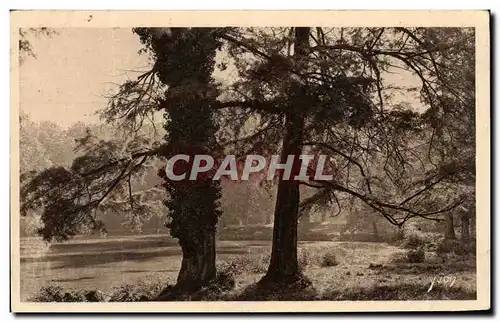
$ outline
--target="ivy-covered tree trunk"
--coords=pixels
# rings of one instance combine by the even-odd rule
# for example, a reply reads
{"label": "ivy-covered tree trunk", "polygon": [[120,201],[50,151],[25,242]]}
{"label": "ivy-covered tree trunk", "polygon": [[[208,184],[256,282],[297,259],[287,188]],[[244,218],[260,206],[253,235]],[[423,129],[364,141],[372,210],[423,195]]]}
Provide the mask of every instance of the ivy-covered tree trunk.
{"label": "ivy-covered tree trunk", "polygon": [[[299,181],[293,180],[293,170],[289,180],[280,180],[278,184],[278,189],[274,215],[273,241],[270,264],[267,272],[262,281],[264,283],[277,283],[284,284],[294,282],[300,278],[297,256],[297,234],[300,200]],[[281,163],[285,163],[289,155],[294,155],[296,163],[302,151],[304,119],[302,111],[305,107],[303,87],[299,83],[295,90],[290,108],[285,114],[285,132],[280,160]],[[305,55],[305,47],[308,47],[310,28],[295,28],[295,53],[296,61],[300,61],[301,56]]]}
{"label": "ivy-covered tree trunk", "polygon": [[176,292],[187,293],[195,291],[206,285],[215,278],[216,272],[215,261],[216,263],[215,236],[217,219],[220,214],[217,201],[220,196],[220,189],[216,182],[209,179],[198,182],[182,182],[169,188],[172,194],[167,204],[171,212],[172,221],[168,225],[172,236],[179,239],[183,257],[177,281]]}
{"label": "ivy-covered tree trunk", "polygon": [[215,278],[216,272],[215,232],[219,215],[219,200],[221,196],[221,189],[218,181],[213,181],[210,176],[199,177],[194,180],[189,180],[190,171],[194,154],[209,154],[215,150],[215,133],[217,129],[213,117],[213,105],[218,94],[213,84],[212,73],[214,68],[216,51],[219,44],[212,34],[212,30],[204,28],[170,28],[162,37],[153,41],[153,49],[156,55],[159,80],[168,86],[161,106],[165,111],[166,145],[163,154],[167,159],[175,155],[185,154],[191,157],[187,165],[180,162],[179,168],[174,167],[174,172],[182,168],[186,174],[186,180],[172,181],[163,173],[159,173],[165,180],[164,184],[171,197],[166,203],[169,210],[170,221],[167,225],[173,238],[178,238],[183,257],[174,293],[193,292],[206,285]]}

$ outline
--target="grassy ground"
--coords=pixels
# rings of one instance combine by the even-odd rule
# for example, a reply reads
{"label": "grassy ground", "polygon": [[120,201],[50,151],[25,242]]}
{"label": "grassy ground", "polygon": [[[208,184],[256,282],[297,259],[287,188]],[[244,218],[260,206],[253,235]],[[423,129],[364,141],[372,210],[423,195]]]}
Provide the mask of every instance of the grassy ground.
{"label": "grassy ground", "polygon": [[[268,265],[270,241],[219,241],[217,253],[219,264],[233,263],[237,268],[234,289],[212,296],[207,299],[228,300],[253,300],[257,299],[300,300],[325,299],[334,300],[366,300],[411,299],[415,300],[436,299],[475,299],[476,278],[474,258],[445,258],[429,252],[426,262],[417,264],[394,263],[392,259],[405,251],[397,247],[382,243],[316,241],[312,242],[301,242],[299,246],[299,260],[306,276],[311,280],[312,285],[306,288],[281,290],[281,292],[257,289],[255,284],[263,275]],[[36,238],[23,239],[21,245],[21,298],[26,301],[42,287],[52,283],[60,285],[64,290],[71,291],[86,289],[97,289],[107,293],[119,285],[136,283],[146,280],[169,284],[174,283],[180,266],[181,254],[176,242],[166,236],[151,235],[96,239],[78,239],[48,247]]]}

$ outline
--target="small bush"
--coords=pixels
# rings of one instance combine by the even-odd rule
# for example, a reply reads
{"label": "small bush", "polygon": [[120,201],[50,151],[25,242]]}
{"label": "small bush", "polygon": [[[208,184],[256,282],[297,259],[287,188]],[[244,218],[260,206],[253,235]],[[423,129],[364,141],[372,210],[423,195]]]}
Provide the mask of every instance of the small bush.
{"label": "small bush", "polygon": [[162,280],[154,279],[146,279],[132,284],[125,284],[115,287],[107,294],[98,290],[83,290],[71,292],[67,291],[65,292],[62,287],[56,284],[50,284],[41,288],[30,301],[37,302],[122,302],[148,301],[156,298],[165,287],[165,285]]}
{"label": "small bush", "polygon": [[417,263],[421,263],[425,262],[426,258],[426,254],[425,249],[422,247],[416,250],[408,250],[403,252],[399,252],[392,255],[390,261],[392,263],[396,264]]}
{"label": "small bush", "polygon": [[222,271],[232,271],[232,274],[236,275],[240,275],[242,273],[245,266],[245,263],[243,263],[243,260],[237,260],[240,258],[229,258],[228,260],[222,261],[217,261],[216,265],[217,269],[217,272]]}
{"label": "small bush", "polygon": [[261,273],[265,273],[269,264],[270,254],[262,254],[261,255],[247,256],[232,256],[224,260],[217,263],[218,270],[223,270],[230,269],[236,277],[244,273],[252,273],[256,274]]}
{"label": "small bush", "polygon": [[84,294],[86,302],[105,302],[107,301],[107,297],[106,294],[98,290],[91,290],[93,291],[88,291]]}
{"label": "small bush", "polygon": [[299,268],[304,269],[307,267],[327,267],[338,266],[339,262],[337,255],[339,249],[332,250],[331,248],[321,247],[308,247],[299,249],[298,258]]}
{"label": "small bush", "polygon": [[94,290],[90,291],[85,290],[70,292],[64,292],[63,288],[56,284],[50,284],[41,288],[31,299],[31,301],[36,302],[101,302],[106,301],[106,295],[102,292]]}
{"label": "small bush", "polygon": [[137,282],[133,284],[124,284],[113,288],[109,300],[111,302],[127,302],[146,301],[155,299],[165,287],[166,285],[157,281],[143,280]]}
{"label": "small bush", "polygon": [[425,251],[423,247],[420,248],[416,250],[409,250],[406,254],[406,262],[411,263],[421,263],[425,262]]}
{"label": "small bush", "polygon": [[320,266],[323,267],[331,267],[339,265],[339,263],[335,254],[336,253],[330,252],[326,252],[328,253],[323,254]]}
{"label": "small bush", "polygon": [[45,286],[40,289],[33,297],[30,301],[37,302],[63,302],[64,297],[63,290],[61,286],[54,284],[50,284],[52,285]]}
{"label": "small bush", "polygon": [[225,263],[217,267],[217,272],[215,280],[211,283],[211,287],[216,291],[225,291],[233,289],[235,285],[235,278],[238,273],[237,267],[235,263],[231,262],[232,263]]}

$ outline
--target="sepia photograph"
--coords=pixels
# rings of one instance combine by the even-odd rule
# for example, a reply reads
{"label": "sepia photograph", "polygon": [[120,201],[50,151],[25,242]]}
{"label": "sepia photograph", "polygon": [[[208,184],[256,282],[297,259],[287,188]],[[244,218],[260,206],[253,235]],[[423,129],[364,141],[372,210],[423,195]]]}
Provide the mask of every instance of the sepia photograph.
{"label": "sepia photograph", "polygon": [[240,11],[229,12],[65,11],[11,11],[11,309],[15,312],[342,312],[371,311],[453,311],[490,309],[490,16],[488,11]]}

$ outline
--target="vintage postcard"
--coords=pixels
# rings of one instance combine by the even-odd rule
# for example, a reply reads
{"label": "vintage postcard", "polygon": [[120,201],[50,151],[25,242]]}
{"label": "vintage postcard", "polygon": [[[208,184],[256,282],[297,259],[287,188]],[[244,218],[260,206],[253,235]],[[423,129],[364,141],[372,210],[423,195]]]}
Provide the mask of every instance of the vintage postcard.
{"label": "vintage postcard", "polygon": [[375,311],[461,311],[490,309],[490,12],[484,11],[127,11],[11,11],[11,311],[16,312],[346,312]]}

